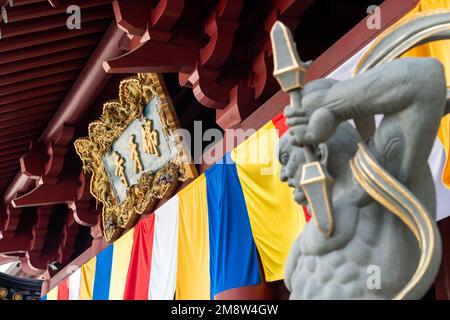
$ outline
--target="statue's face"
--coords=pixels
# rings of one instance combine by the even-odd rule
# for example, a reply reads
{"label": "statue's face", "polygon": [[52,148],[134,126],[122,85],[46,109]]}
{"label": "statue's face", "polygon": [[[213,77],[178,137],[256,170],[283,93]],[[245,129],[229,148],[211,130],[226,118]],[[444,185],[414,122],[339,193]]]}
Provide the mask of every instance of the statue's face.
{"label": "statue's face", "polygon": [[291,144],[289,140],[289,133],[284,134],[279,141],[278,155],[279,161],[281,165],[281,169],[280,178],[282,182],[287,182],[288,186],[294,188],[294,200],[298,203],[302,205],[306,205],[307,203],[306,198],[300,186],[301,173],[303,166],[306,162],[303,150],[302,148]]}

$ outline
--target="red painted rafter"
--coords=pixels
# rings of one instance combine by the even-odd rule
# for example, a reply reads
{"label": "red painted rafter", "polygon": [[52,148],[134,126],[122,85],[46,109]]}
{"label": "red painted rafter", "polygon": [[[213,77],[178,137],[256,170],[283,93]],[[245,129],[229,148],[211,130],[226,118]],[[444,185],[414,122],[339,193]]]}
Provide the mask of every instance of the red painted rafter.
{"label": "red painted rafter", "polygon": [[13,166],[5,168],[0,168],[0,175],[6,174],[12,172],[14,172],[15,173],[19,167],[20,166],[16,165],[14,166]]}
{"label": "red painted rafter", "polygon": [[19,159],[24,154],[23,151],[14,151],[14,152],[9,154],[5,156],[2,156],[2,161],[8,161],[14,159]]}
{"label": "red painted rafter", "polygon": [[4,161],[0,162],[0,168],[7,168],[14,165],[16,166],[16,169],[14,170],[17,170],[17,166],[18,162],[20,164],[19,160],[20,158],[21,157],[12,159],[8,161]]}
{"label": "red painted rafter", "polygon": [[4,121],[0,121],[0,130],[6,129],[12,127],[20,125],[26,125],[33,122],[51,118],[54,112],[52,111],[48,111],[46,112],[38,113],[28,117],[24,119],[17,118],[12,120]]}
{"label": "red painted rafter", "polygon": [[0,179],[3,181],[5,181],[5,180],[9,182],[8,180],[10,180],[17,174],[14,172],[10,172],[12,173],[4,174],[0,175]]}
{"label": "red painted rafter", "polygon": [[77,49],[85,47],[92,46],[98,44],[100,37],[97,33],[92,35],[77,37],[78,38],[73,38],[69,41],[63,40],[65,41],[54,42],[47,44],[27,48],[23,48],[18,50],[9,51],[4,53],[0,53],[0,65],[3,64],[20,61],[23,60],[61,52],[73,49]]}
{"label": "red painted rafter", "polygon": [[38,122],[36,121],[29,124],[25,127],[22,125],[9,128],[0,130],[0,138],[9,136],[22,133],[24,132],[28,132],[31,130],[39,128],[39,130],[42,130],[48,123],[48,121],[43,121],[43,120]]}
{"label": "red painted rafter", "polygon": [[45,66],[82,58],[89,56],[92,52],[92,47],[84,47],[86,48],[68,50],[63,52],[51,54],[40,57],[25,60],[20,63],[10,63],[2,65],[0,69],[0,76],[2,76],[13,73],[28,70],[34,68],[40,68]]}
{"label": "red painted rafter", "polygon": [[17,7],[30,4],[38,3],[42,3],[47,2],[44,0],[14,0],[13,3],[13,7]]}
{"label": "red painted rafter", "polygon": [[[57,109],[59,105],[59,103],[47,103],[45,104],[41,104],[37,106],[20,110],[2,114],[0,117],[0,123],[4,121],[7,121],[15,119],[23,118],[24,117],[31,116],[34,114],[50,111],[53,111]],[[12,137],[7,141],[13,141],[17,137]],[[1,139],[0,142],[1,144]]]}
{"label": "red painted rafter", "polygon": [[31,90],[20,95],[14,95],[16,94],[0,97],[0,106],[13,103],[28,99],[34,98],[40,96],[52,93],[64,91],[70,89],[72,83],[67,82],[63,83],[56,84],[52,86],[41,88]]}
{"label": "red painted rafter", "polygon": [[[34,19],[30,21],[23,21],[11,24],[4,25],[0,26],[0,39],[5,39],[18,36],[61,27],[65,27],[67,22],[67,15],[52,16],[54,17]],[[86,22],[108,18],[112,17],[112,12],[109,8],[97,7],[83,14],[82,20],[82,24]]]}
{"label": "red painted rafter", "polygon": [[67,27],[64,25],[63,27],[51,30],[47,30],[38,36],[35,34],[27,34],[20,36],[1,40],[0,52],[6,52],[12,50],[34,46],[39,46],[51,42],[63,40],[70,42],[72,38],[85,35],[99,33],[104,31],[110,23],[110,19],[106,19],[98,21],[100,20],[83,23],[82,28],[73,30],[67,33]]}
{"label": "red painted rafter", "polygon": [[58,92],[45,95],[40,95],[34,98],[28,99],[22,102],[22,101],[10,104],[0,106],[0,119],[2,114],[12,112],[16,112],[20,110],[25,109],[31,108],[39,105],[62,100],[65,96],[65,92]]}
{"label": "red painted rafter", "polygon": [[[31,142],[28,141],[24,142],[17,142],[14,146],[8,145],[1,145],[0,148],[0,152],[5,151],[12,150],[16,150],[22,148],[28,148],[30,143]],[[1,166],[1,162],[0,164]]]}
{"label": "red painted rafter", "polygon": [[0,164],[0,172],[10,171],[13,170],[18,170],[16,169],[20,166],[19,165],[18,163],[13,163],[15,164]]}
{"label": "red painted rafter", "polygon": [[[37,88],[40,88],[68,81],[72,81],[77,78],[79,72],[73,71],[69,72],[61,73],[60,74],[46,77],[23,82],[19,84],[14,84],[6,86],[0,87],[0,97],[6,96],[8,95],[22,92]],[[0,116],[0,121],[4,120]]]}
{"label": "red painted rafter", "polygon": [[[33,69],[29,71],[23,71],[16,73],[8,75],[8,77],[4,77],[0,78],[0,91],[2,90],[1,87],[13,84],[20,85],[20,83],[27,81],[46,77],[52,75],[56,75],[62,73],[74,71],[78,71],[82,68],[85,58],[80,60],[71,60],[60,64],[52,65],[43,68],[39,68]],[[2,112],[0,109],[0,113]]]}
{"label": "red painted rafter", "polygon": [[[20,21],[38,18],[46,17],[58,14],[66,13],[67,7],[61,7],[55,8],[48,5],[48,3],[44,3],[42,4],[34,4],[17,8],[8,8],[6,11],[6,19],[4,19],[4,23],[12,23]],[[86,12],[83,9],[99,6],[111,3],[111,0],[91,0],[87,1],[79,0],[72,0],[70,4],[77,5],[82,9],[82,15]]]}

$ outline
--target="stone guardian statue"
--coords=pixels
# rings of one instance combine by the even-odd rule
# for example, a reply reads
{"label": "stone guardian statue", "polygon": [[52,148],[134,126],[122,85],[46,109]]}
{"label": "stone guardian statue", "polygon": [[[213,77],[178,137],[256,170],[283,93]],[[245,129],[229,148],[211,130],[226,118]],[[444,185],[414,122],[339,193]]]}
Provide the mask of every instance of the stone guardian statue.
{"label": "stone guardian statue", "polygon": [[[312,221],[308,223],[292,247],[285,268],[285,282],[292,299],[421,299],[433,284],[440,265],[441,253],[441,242],[435,219],[435,204],[434,184],[427,162],[442,116],[449,112],[447,105],[447,93],[443,67],[439,61],[431,58],[416,58],[394,59],[410,48],[430,40],[448,38],[450,32],[441,28],[438,34],[434,27],[450,21],[450,12],[439,12],[434,15],[419,16],[389,31],[360,62],[357,75],[349,80],[341,82],[329,79],[319,79],[303,85],[308,65],[300,61],[290,31],[278,21],[271,32],[274,55],[274,74],[284,91],[289,92],[292,102],[284,110],[289,131],[280,139],[278,154],[281,165],[281,179],[294,189],[294,199],[298,204],[307,205],[312,215]],[[383,114],[381,124],[375,130],[374,115]],[[355,120],[355,128],[346,120]]]}

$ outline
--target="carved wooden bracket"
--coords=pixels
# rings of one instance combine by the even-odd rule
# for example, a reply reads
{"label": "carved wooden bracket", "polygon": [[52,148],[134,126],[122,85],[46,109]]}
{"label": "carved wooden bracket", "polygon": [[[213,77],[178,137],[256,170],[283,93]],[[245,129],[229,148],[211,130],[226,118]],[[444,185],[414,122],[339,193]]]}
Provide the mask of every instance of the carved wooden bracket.
{"label": "carved wooden bracket", "polygon": [[90,192],[90,183],[92,175],[88,172],[85,173],[81,172],[79,179],[81,184],[77,190],[76,196],[76,200],[72,202],[69,202],[68,207],[72,210],[73,216],[76,222],[81,225],[89,227],[96,225],[98,221],[101,211],[95,208],[92,204],[95,200]]}
{"label": "carved wooden bracket", "polygon": [[77,235],[80,229],[80,225],[75,222],[73,212],[69,209],[68,219],[63,229],[62,234],[62,240],[60,245],[58,249],[58,254],[57,259],[62,265],[66,265],[72,261],[72,256],[75,250],[75,243]]}
{"label": "carved wooden bracket", "polygon": [[41,206],[36,209],[37,216],[37,220],[32,230],[32,238],[30,244],[30,248],[27,253],[28,261],[28,265],[33,267],[35,269],[46,269],[48,261],[44,261],[41,259],[42,249],[44,246],[51,215],[53,211],[53,206]]}
{"label": "carved wooden bracket", "polygon": [[18,208],[14,208],[10,205],[9,204],[6,208],[6,219],[3,231],[2,230],[2,235],[4,239],[10,239],[14,238],[16,230],[18,226],[21,212],[22,210]]}
{"label": "carved wooden bracket", "polygon": [[[219,0],[217,4],[208,8],[208,1],[200,1],[207,10],[200,18],[200,10],[188,1],[168,0],[161,0],[150,4],[149,1],[132,1],[126,5],[119,1],[114,2],[116,20],[132,39],[139,37],[141,44],[135,47],[136,39],[128,43],[131,49],[128,53],[104,63],[105,70],[110,73],[165,72],[178,72],[180,85],[191,88],[197,100],[206,107],[216,109],[216,122],[224,129],[237,125],[280,88],[271,75],[273,68],[269,31],[275,20],[281,20],[293,30],[299,25],[299,17],[315,0],[267,0],[260,6],[246,6],[244,0]],[[144,19],[151,5],[151,17],[145,23]],[[142,33],[145,25],[147,30]]]}

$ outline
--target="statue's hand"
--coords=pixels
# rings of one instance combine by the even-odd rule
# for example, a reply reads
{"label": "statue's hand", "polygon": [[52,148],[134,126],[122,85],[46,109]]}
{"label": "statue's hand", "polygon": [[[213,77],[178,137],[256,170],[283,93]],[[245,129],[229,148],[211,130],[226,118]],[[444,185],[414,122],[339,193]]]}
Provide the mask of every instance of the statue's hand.
{"label": "statue's hand", "polygon": [[310,145],[326,142],[334,133],[342,120],[336,117],[327,107],[327,91],[338,81],[330,79],[321,79],[312,82],[306,85],[302,92],[301,106],[287,106],[284,111],[286,118],[286,124],[291,127],[290,131],[292,136],[292,142],[297,145],[301,145],[305,144]]}

